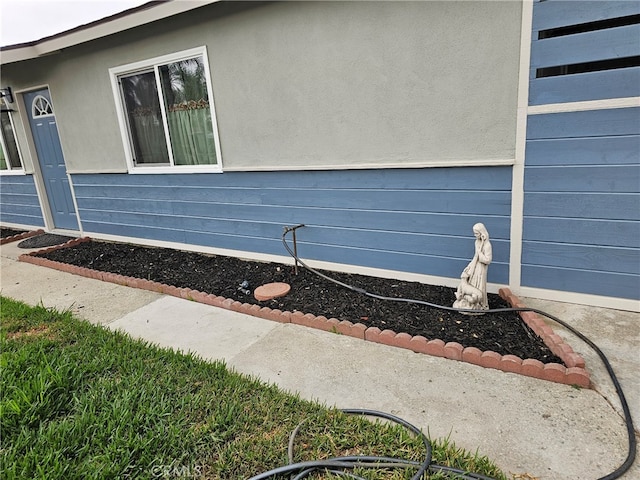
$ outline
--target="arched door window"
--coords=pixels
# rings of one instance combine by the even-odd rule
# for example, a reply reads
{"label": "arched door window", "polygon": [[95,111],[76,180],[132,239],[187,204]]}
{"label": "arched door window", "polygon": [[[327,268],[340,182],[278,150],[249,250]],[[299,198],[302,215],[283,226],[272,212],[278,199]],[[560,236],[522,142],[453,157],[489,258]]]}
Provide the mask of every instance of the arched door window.
{"label": "arched door window", "polygon": [[32,116],[34,119],[44,117],[53,116],[53,109],[52,105],[49,100],[45,97],[41,95],[37,95],[32,102]]}

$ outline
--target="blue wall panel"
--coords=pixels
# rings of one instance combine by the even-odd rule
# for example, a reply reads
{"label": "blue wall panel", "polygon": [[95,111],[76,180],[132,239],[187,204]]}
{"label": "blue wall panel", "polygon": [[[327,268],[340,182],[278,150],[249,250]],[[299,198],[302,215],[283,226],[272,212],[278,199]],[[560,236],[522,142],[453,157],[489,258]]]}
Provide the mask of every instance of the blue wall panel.
{"label": "blue wall panel", "polygon": [[[615,221],[587,219],[578,219],[567,217],[541,217],[525,216],[524,225],[524,237],[528,240],[543,242],[559,242],[579,245],[584,244],[595,246],[618,247],[627,247],[631,248],[638,247],[640,240],[640,221],[620,220]],[[571,213],[565,210],[564,214]]]}
{"label": "blue wall panel", "polygon": [[[534,3],[531,54],[529,105],[537,105],[617,98],[634,97],[640,95],[640,67],[616,62],[616,60],[640,55],[640,25],[627,17],[640,14],[640,2],[636,0],[630,1],[602,1],[579,0],[575,1],[547,1]],[[538,79],[538,69],[580,65],[580,68],[548,70]],[[592,64],[604,61],[610,63]]]}
{"label": "blue wall panel", "polygon": [[18,224],[28,226],[39,227],[44,227],[44,221],[35,186],[33,177],[30,175],[0,175],[0,222],[5,223]]}
{"label": "blue wall panel", "polygon": [[590,72],[568,75],[535,78],[535,71],[532,72],[532,77],[530,81],[529,100],[529,105],[538,105],[554,103],[561,103],[631,97],[640,96],[640,67],[629,67],[629,68]]}
{"label": "blue wall panel", "polygon": [[609,166],[572,166],[562,167],[558,166],[548,167],[532,167],[527,170],[525,176],[525,190],[529,192],[559,192],[602,193],[637,193],[640,182],[640,174],[637,165]]}
{"label": "blue wall panel", "polygon": [[640,135],[610,136],[552,139],[529,140],[526,145],[526,166],[591,165],[638,165],[638,152],[640,152]]}
{"label": "blue wall panel", "polygon": [[525,192],[521,283],[525,286],[627,298],[640,298],[640,223],[640,108],[621,108],[616,109],[533,115],[528,118],[528,137],[525,155]]}
{"label": "blue wall panel", "polygon": [[640,276],[640,266],[637,249],[629,248],[617,248],[611,247],[562,243],[526,241],[524,247],[522,260],[523,264],[532,265],[569,268],[576,270],[587,270],[617,274],[631,274]]}
{"label": "blue wall panel", "polygon": [[527,140],[546,139],[558,139],[632,135],[637,136],[640,130],[640,108],[624,108],[568,112],[547,114],[532,115],[528,116],[527,131]]}
{"label": "blue wall panel", "polygon": [[272,172],[231,172],[220,174],[160,175],[93,174],[72,176],[84,231],[270,254],[288,255],[280,240],[284,226],[303,223],[308,226],[298,231],[298,252],[304,258],[456,278],[473,255],[473,223],[484,222],[492,237],[494,260],[489,270],[489,282],[508,283],[511,167],[469,167],[420,169]]}
{"label": "blue wall panel", "polygon": [[534,6],[533,29],[535,39],[538,31],[570,25],[575,25],[607,19],[632,15],[640,13],[640,2],[636,0],[586,0],[580,1],[571,0],[567,1],[548,1],[536,2]]}
{"label": "blue wall panel", "polygon": [[527,193],[524,209],[525,217],[543,216],[579,219],[617,220],[626,221],[640,221],[640,197],[636,194],[618,194],[614,195],[602,194],[583,194],[577,195],[572,192],[567,193],[547,192]]}
{"label": "blue wall panel", "polygon": [[539,288],[621,298],[637,299],[640,288],[640,277],[632,274],[618,274],[606,272],[538,266],[523,264],[522,269],[523,278],[528,278],[527,286]]}
{"label": "blue wall panel", "polygon": [[[159,215],[172,215],[201,217],[219,219],[235,219],[239,221],[251,221],[258,217],[264,222],[270,222],[280,224],[284,221],[289,225],[301,224],[307,219],[313,217],[318,225],[329,225],[336,227],[368,229],[386,231],[399,231],[419,233],[427,231],[435,235],[458,235],[464,237],[468,235],[469,225],[478,218],[472,215],[457,214],[453,216],[448,214],[423,212],[345,209],[332,209],[326,208],[270,205],[251,205],[216,203],[214,208],[210,202],[190,202],[181,200],[165,201],[117,199],[112,197],[109,201],[109,208],[115,212],[126,211],[132,213],[146,213],[153,212]],[[82,202],[87,211],[100,211],[104,206],[104,200],[99,198],[87,198]],[[509,238],[508,224],[495,223],[491,234],[497,238]]]}
{"label": "blue wall panel", "polygon": [[535,76],[535,70],[539,68],[605,60],[616,58],[623,58],[638,55],[640,48],[638,41],[640,34],[640,25],[636,24],[562,36],[533,41],[531,52],[531,65],[532,75]]}
{"label": "blue wall panel", "polygon": [[[523,234],[521,265],[521,286],[632,299],[640,299],[640,108],[634,107],[528,115],[524,183]],[[622,17],[640,14],[640,2],[635,1],[556,1],[534,2],[533,11],[529,104],[537,106],[563,102],[569,109],[572,102],[615,99],[640,96],[640,67],[625,67],[618,63],[584,64],[590,62],[640,56],[640,25]],[[536,78],[539,68],[577,65],[590,71],[578,74],[579,68],[554,69],[543,72],[554,76]],[[539,35],[542,30],[558,29]],[[590,23],[620,18],[610,22]]]}

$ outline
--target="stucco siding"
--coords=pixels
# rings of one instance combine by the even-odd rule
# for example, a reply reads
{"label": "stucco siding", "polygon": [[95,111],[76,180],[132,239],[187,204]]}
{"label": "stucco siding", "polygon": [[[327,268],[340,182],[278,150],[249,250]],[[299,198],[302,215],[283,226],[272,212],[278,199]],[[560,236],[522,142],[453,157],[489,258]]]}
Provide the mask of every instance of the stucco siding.
{"label": "stucco siding", "polygon": [[464,2],[359,2],[313,3],[291,6],[284,3],[269,11],[260,10],[245,19],[247,26],[241,29],[225,23],[221,43],[212,48],[212,65],[225,167],[248,169],[264,165],[314,166],[417,164],[483,160],[508,160],[514,158],[520,11],[520,3]]}
{"label": "stucco siding", "polygon": [[70,173],[127,172],[124,149],[108,72],[109,68],[201,46],[207,47],[224,166],[225,170],[415,166],[480,162],[507,164],[514,160],[521,3],[517,2],[442,2],[296,2],[210,5],[108,37],[72,47],[51,56],[3,66],[3,79],[17,91],[47,84],[52,95],[66,162]]}
{"label": "stucco siding", "polygon": [[298,231],[298,250],[302,258],[338,263],[456,278],[473,255],[473,224],[483,221],[492,236],[494,258],[489,271],[489,282],[506,283],[508,278],[511,167],[471,167],[467,168],[447,168],[305,172],[234,172],[222,175],[211,174],[166,176],[156,175],[73,175],[79,210],[85,231],[276,255],[287,255],[281,241],[283,227],[304,223],[306,227]]}

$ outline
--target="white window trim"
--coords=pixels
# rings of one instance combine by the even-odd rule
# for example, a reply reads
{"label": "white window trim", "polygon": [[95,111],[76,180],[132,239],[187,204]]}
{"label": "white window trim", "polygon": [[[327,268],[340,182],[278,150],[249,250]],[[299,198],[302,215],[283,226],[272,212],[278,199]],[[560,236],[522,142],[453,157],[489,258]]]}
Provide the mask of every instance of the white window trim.
{"label": "white window trim", "polygon": [[572,102],[562,103],[546,104],[529,106],[527,112],[530,115],[536,115],[554,113],[564,113],[607,109],[628,108],[640,107],[640,97],[624,97],[622,98],[616,98],[595,100]]}
{"label": "white window trim", "polygon": [[[119,125],[129,174],[165,174],[194,173],[222,173],[222,159],[211,77],[206,46],[203,46],[157,57],[116,67],[110,68],[109,72]],[[170,155],[170,165],[143,166],[135,165],[126,117],[126,113],[118,80],[120,76],[153,67],[156,75],[158,75],[156,66],[191,58],[201,56],[204,64],[206,76],[215,147],[217,163],[209,165],[193,165],[179,166],[173,165],[173,157],[168,132],[165,132]],[[164,116],[164,102],[161,98],[160,105]],[[156,78],[158,85],[162,84]]]}
{"label": "white window trim", "polygon": [[[21,166],[18,168],[11,167],[11,163],[9,158],[8,151],[5,144],[4,135],[0,135],[0,147],[2,149],[5,159],[7,165],[7,169],[0,169],[0,175],[25,175],[24,163],[20,146],[17,140],[15,125],[13,117],[12,112],[8,112],[9,121],[11,125],[12,131],[16,145],[18,156],[19,161]],[[4,107],[9,108],[5,102]]]}

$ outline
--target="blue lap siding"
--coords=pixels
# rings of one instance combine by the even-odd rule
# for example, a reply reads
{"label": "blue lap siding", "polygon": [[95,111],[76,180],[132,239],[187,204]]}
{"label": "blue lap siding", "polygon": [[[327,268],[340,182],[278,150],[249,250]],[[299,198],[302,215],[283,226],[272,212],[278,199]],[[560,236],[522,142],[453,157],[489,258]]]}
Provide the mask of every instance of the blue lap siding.
{"label": "blue lap siding", "polygon": [[44,227],[44,221],[34,181],[33,176],[29,175],[2,175],[0,178],[0,221],[4,224],[16,224],[28,227]]}
{"label": "blue lap siding", "polygon": [[[523,285],[536,287],[626,298],[638,298],[640,293],[640,163],[637,155],[640,150],[640,113],[638,108],[617,109],[535,115],[529,117],[525,177],[525,197],[522,264]],[[588,153],[582,157],[575,152],[579,145],[588,145]]]}
{"label": "blue lap siding", "polygon": [[302,223],[307,226],[297,232],[299,255],[308,259],[456,278],[473,255],[473,224],[484,221],[492,237],[494,260],[489,270],[489,282],[508,283],[511,167],[470,167],[466,168],[259,172],[229,172],[220,174],[156,175],[103,174],[97,175],[72,175],[83,228],[89,232],[277,255],[287,255],[281,241],[283,227]]}
{"label": "blue lap siding", "polygon": [[[538,107],[538,114],[528,116],[524,187],[524,211],[521,282],[524,286],[630,299],[640,299],[640,110],[631,103],[626,108],[613,108],[602,102],[596,109],[571,111],[571,103],[581,101],[603,101],[640,96],[640,66],[622,67],[573,74],[565,73],[543,78],[537,75],[538,69],[589,62],[597,62],[640,55],[640,24],[623,25],[623,18],[640,14],[640,2],[582,2],[534,2],[529,104]],[[567,30],[552,38],[539,38],[539,31],[576,26],[581,32]],[[566,104],[565,111],[544,113],[544,104]],[[597,30],[583,26],[601,21]]]}
{"label": "blue lap siding", "polygon": [[639,56],[640,25],[623,25],[616,27],[539,39],[540,31],[576,25],[582,25],[605,20],[640,14],[640,1],[598,1],[584,0],[582,1],[550,1],[534,3],[529,96],[529,105],[536,105],[639,96],[640,86],[640,66],[537,78],[536,73],[537,69],[587,62],[594,62],[616,58]]}

